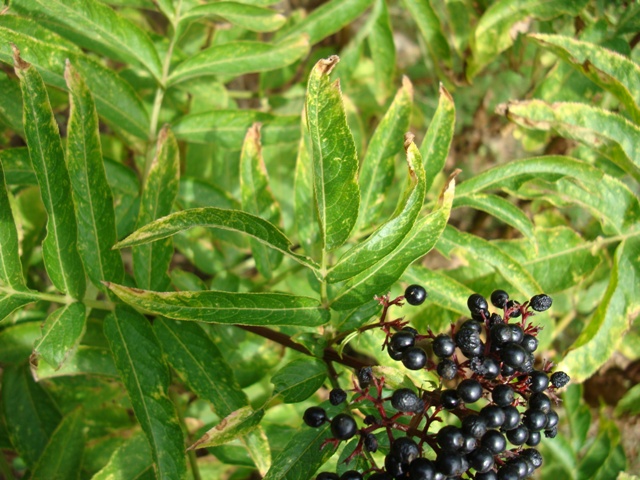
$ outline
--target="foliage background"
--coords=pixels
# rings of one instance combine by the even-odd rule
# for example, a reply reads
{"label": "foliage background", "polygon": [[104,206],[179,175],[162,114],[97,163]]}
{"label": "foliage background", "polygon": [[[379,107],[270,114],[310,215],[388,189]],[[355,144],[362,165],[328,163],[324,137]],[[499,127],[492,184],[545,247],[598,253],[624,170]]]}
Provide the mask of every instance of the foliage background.
{"label": "foliage background", "polygon": [[[465,314],[468,293],[504,288],[524,298],[543,291],[554,297],[553,310],[539,317],[544,327],[540,348],[575,380],[564,396],[561,436],[543,446],[546,462],[540,478],[628,478],[638,471],[639,331],[640,265],[639,220],[640,138],[640,7],[637,2],[572,0],[539,1],[379,0],[197,2],[193,0],[12,0],[0,14],[0,154],[5,186],[0,197],[0,270],[1,470],[6,478],[260,478],[305,478],[329,456],[314,447],[322,442],[300,426],[303,409],[325,400],[332,381],[348,387],[350,367],[368,362],[392,366],[379,350],[381,336],[355,333],[379,311],[372,294],[400,294],[407,283],[423,283],[431,295],[423,308],[398,310],[417,328],[441,331]],[[417,211],[402,194],[407,179],[402,134],[414,132],[416,148],[407,153],[419,180],[411,187],[427,219],[454,168],[461,169],[447,228],[424,233],[434,242],[398,261],[399,246],[377,242],[388,276],[368,274],[371,265],[333,270],[333,281],[325,275],[353,245],[368,245],[364,239],[404,204],[398,238],[417,233]],[[345,215],[355,228],[336,227],[335,235],[321,242],[314,216],[310,169],[322,159],[307,129],[330,138],[360,171],[361,204],[359,217]],[[110,247],[159,217],[194,207],[215,207],[205,223],[218,227],[185,229],[159,242],[138,244],[131,237],[116,251]],[[157,291],[218,291],[217,297],[177,294],[178,304],[203,307],[205,323],[179,322],[196,317],[129,287]],[[184,455],[183,450],[224,417],[241,409],[211,447]],[[345,107],[313,65],[335,53],[342,58],[330,76],[339,79]],[[246,292],[288,292],[297,297],[262,297],[270,314],[256,319]],[[371,280],[362,296],[340,295],[356,273]],[[301,111],[318,106],[330,121],[301,126]],[[420,384],[433,378],[414,372],[396,381]],[[151,324],[124,302],[158,315]],[[345,173],[337,191],[354,182],[356,170]],[[13,43],[33,69],[15,60]],[[240,209],[271,223],[227,212]],[[372,262],[364,246],[356,258]],[[343,107],[353,140],[341,122]],[[342,199],[338,211],[358,204]],[[277,225],[288,237],[280,238],[269,225]],[[336,336],[348,340],[328,350]]]}

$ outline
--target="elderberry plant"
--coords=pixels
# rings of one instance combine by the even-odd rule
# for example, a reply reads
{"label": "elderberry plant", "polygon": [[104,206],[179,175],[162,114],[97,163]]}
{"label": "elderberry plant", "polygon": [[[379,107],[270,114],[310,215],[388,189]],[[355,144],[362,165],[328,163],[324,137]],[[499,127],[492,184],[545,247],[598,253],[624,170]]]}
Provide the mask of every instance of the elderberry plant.
{"label": "elderberry plant", "polygon": [[[552,406],[560,404],[558,391],[569,383],[569,376],[563,371],[551,372],[553,364],[545,360],[536,360],[537,337],[540,327],[529,321],[536,313],[548,310],[552,304],[551,296],[539,293],[523,304],[511,299],[506,291],[496,290],[490,295],[491,302],[500,312],[490,313],[486,298],[474,292],[466,302],[472,318],[451,326],[450,333],[434,334],[429,327],[423,335],[402,319],[386,321],[390,307],[400,305],[405,301],[411,305],[423,304],[428,294],[420,285],[410,285],[403,296],[390,300],[389,296],[378,297],[384,311],[377,325],[385,334],[384,346],[392,360],[399,361],[408,369],[436,371],[441,380],[433,389],[420,386],[394,388],[386,382],[384,375],[376,376],[370,367],[360,369],[354,377],[351,400],[346,403],[347,393],[338,387],[330,392],[331,404],[335,406],[345,402],[342,412],[330,418],[322,407],[308,407],[303,416],[304,424],[316,429],[328,422],[332,436],[324,441],[320,449],[358,437],[350,454],[340,461],[348,466],[357,462],[360,468],[347,470],[340,474],[324,471],[317,474],[315,480],[433,480],[449,478],[461,478],[481,480],[522,480],[530,477],[543,463],[542,455],[537,448],[543,436],[553,438],[557,435],[559,418]],[[381,447],[379,438],[385,440],[385,446]],[[363,426],[356,426],[358,416]],[[360,456],[365,461],[355,462]]]}

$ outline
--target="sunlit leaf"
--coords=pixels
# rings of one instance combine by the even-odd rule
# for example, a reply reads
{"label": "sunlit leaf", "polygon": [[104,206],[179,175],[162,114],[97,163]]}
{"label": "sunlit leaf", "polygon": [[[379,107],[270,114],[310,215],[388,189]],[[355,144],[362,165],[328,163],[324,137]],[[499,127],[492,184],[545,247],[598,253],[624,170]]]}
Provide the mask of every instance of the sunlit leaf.
{"label": "sunlit leaf", "polygon": [[60,367],[67,357],[77,346],[84,332],[85,327],[86,311],[85,304],[78,302],[61,307],[49,315],[45,321],[42,328],[42,336],[34,346],[34,352],[42,357],[43,359],[56,368]]}
{"label": "sunlit leaf", "polygon": [[22,290],[26,290],[26,286],[19,254],[19,248],[18,235],[11,208],[9,201],[8,192],[5,182],[5,177],[3,167],[4,158],[0,165],[0,237],[2,240],[0,243],[0,285],[13,289]]}
{"label": "sunlit leaf", "polygon": [[186,11],[181,18],[181,22],[190,21],[213,17],[219,17],[233,24],[246,29],[261,32],[269,32],[279,29],[286,21],[286,17],[272,10],[257,6],[230,1],[222,1],[203,5],[199,5]]}
{"label": "sunlit leaf", "polygon": [[141,480],[146,480],[155,479],[152,456],[148,441],[142,433],[138,432],[126,441],[126,443],[116,450],[104,467],[92,477],[92,480],[128,480],[132,479]]}
{"label": "sunlit leaf", "polygon": [[315,393],[323,384],[327,376],[326,366],[322,361],[311,358],[301,358],[288,363],[272,376],[271,381],[274,386],[274,390],[273,395],[280,395],[285,403],[297,403],[306,399]]}
{"label": "sunlit leaf", "polygon": [[440,84],[438,106],[434,114],[420,149],[425,166],[426,180],[426,189],[428,193],[434,182],[436,176],[443,170],[449,151],[454,131],[456,114],[453,99],[450,94],[445,88]]}
{"label": "sunlit leaf", "polygon": [[256,428],[265,413],[263,409],[253,410],[249,405],[233,412],[226,417],[222,419],[220,423],[208,431],[192,445],[187,449],[191,450],[224,444],[239,436],[247,434]]}

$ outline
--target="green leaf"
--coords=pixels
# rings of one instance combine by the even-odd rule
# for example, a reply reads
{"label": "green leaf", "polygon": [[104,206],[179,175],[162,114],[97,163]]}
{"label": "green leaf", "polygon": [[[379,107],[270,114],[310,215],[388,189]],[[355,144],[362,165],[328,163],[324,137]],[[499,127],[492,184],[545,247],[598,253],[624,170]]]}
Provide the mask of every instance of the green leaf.
{"label": "green leaf", "polygon": [[[4,171],[5,181],[7,185],[37,185],[36,177],[32,167],[27,147],[19,147],[5,149],[0,151],[0,162]],[[22,102],[19,106],[20,119],[22,116]],[[21,101],[21,94],[19,90],[20,96]]]}
{"label": "green leaf", "polygon": [[598,45],[559,35],[529,34],[528,38],[532,40],[537,44],[557,55],[599,86],[615,95],[626,108],[635,123],[640,123],[640,66],[631,60],[618,53]]}
{"label": "green leaf", "polygon": [[640,181],[640,128],[620,115],[587,104],[557,102],[549,104],[539,100],[512,102],[502,107],[508,119],[525,128],[541,130],[556,130],[561,136],[578,141],[601,152],[633,177],[636,181]]}
{"label": "green leaf", "polygon": [[280,116],[264,112],[249,110],[217,110],[210,112],[189,114],[182,117],[174,124],[173,130],[177,138],[195,143],[211,143],[226,149],[240,150],[247,131],[254,123],[259,122],[263,124],[261,139],[264,146],[298,141],[300,137],[299,116],[290,115]]}
{"label": "green leaf", "polygon": [[154,323],[154,330],[166,355],[168,362],[185,383],[199,398],[209,401],[214,407],[219,417],[223,418],[248,404],[247,397],[238,385],[233,372],[219,348],[209,337],[199,324],[173,321],[159,318]]}
{"label": "green leaf", "polygon": [[[242,210],[263,218],[275,225],[281,222],[281,213],[280,208],[269,186],[269,179],[262,154],[262,149],[260,141],[260,124],[254,124],[247,133],[240,158],[240,183],[242,199]],[[253,256],[258,270],[265,278],[271,279],[273,270],[278,266],[282,259],[282,254],[267,247],[255,239],[251,239],[250,243]]]}
{"label": "green leaf", "polygon": [[462,256],[468,255],[476,259],[480,259],[487,264],[492,266],[501,276],[527,298],[543,291],[532,275],[516,260],[498,246],[475,235],[460,231],[449,225],[443,233],[438,248],[443,248],[448,251],[452,249],[462,249]]}
{"label": "green leaf", "polygon": [[162,359],[162,350],[147,319],[141,315],[125,307],[117,306],[115,312],[107,316],[104,322],[104,330],[117,367],[130,399],[136,417],[140,423],[150,445],[158,479],[186,479],[186,464],[184,450],[184,439],[175,408],[167,395],[167,391],[170,381],[170,371]]}
{"label": "green leaf", "polygon": [[288,66],[307,54],[309,50],[309,42],[307,36],[296,36],[274,44],[254,41],[236,41],[213,46],[185,60],[174,69],[168,78],[168,84],[173,85],[189,79],[202,76],[221,75],[237,76],[249,73],[269,71]]}
{"label": "green leaf", "polygon": [[425,196],[425,175],[422,158],[417,147],[413,142],[413,134],[405,134],[405,146],[408,168],[407,185],[399,203],[392,217],[375,231],[365,240],[359,243],[343,255],[335,266],[330,269],[326,278],[329,283],[333,283],[351,278],[382,260],[393,251],[412,230],[422,208]]}
{"label": "green leaf", "polygon": [[8,77],[6,73],[0,71],[0,90],[3,94],[0,98],[0,122],[3,123],[18,134],[23,135],[22,114],[21,116],[22,104],[21,91],[18,82]]}
{"label": "green leaf", "polygon": [[470,46],[473,53],[467,68],[467,78],[472,79],[490,62],[500,53],[509,48],[513,43],[519,31],[517,24],[531,16],[541,20],[550,20],[561,15],[577,16],[587,4],[588,0],[499,0],[491,5],[484,13],[477,24]]}
{"label": "green leaf", "polygon": [[191,292],[173,292],[167,293],[146,291],[109,283],[108,287],[124,302],[147,312],[179,320],[189,320],[213,323],[251,325],[293,325],[316,326],[326,323],[329,319],[329,314],[316,299],[280,293],[235,293],[215,291]]}
{"label": "green leaf", "polygon": [[534,225],[525,213],[517,206],[502,197],[495,195],[477,194],[456,198],[454,201],[454,208],[463,207],[471,207],[477,210],[483,211],[504,223],[513,227],[529,239],[535,241]]}
{"label": "green leaf", "polygon": [[357,220],[360,198],[357,180],[358,162],[355,144],[347,122],[339,82],[330,83],[329,74],[339,60],[336,55],[326,59],[320,60],[313,69],[309,78],[306,103],[306,113],[312,147],[314,192],[318,211],[323,247],[325,251],[337,248],[346,241],[354,227]]}
{"label": "green leaf", "polygon": [[326,365],[321,361],[314,358],[302,358],[291,361],[272,376],[271,381],[274,386],[273,396],[280,395],[285,403],[297,403],[305,400],[316,392],[322,385],[327,377],[327,372]]}
{"label": "green leaf", "polygon": [[371,30],[367,38],[371,54],[372,59],[375,65],[374,73],[376,90],[375,95],[379,104],[384,104],[391,92],[391,87],[394,82],[396,62],[396,53],[391,23],[389,14],[385,0],[376,0],[374,8],[371,15],[375,17]]}
{"label": "green leaf", "polygon": [[52,30],[82,46],[118,60],[143,66],[160,82],[162,66],[157,51],[146,33],[135,24],[111,8],[96,0],[13,0],[12,8],[30,18],[43,22]]}
{"label": "green leaf", "polygon": [[205,18],[214,17],[219,17],[233,24],[246,29],[259,32],[269,32],[277,30],[284,25],[287,17],[272,10],[257,6],[234,2],[223,1],[215,3],[197,6],[190,9],[182,15],[181,22],[188,22]]}
{"label": "green leaf", "polygon": [[34,466],[44,450],[62,417],[55,403],[49,395],[39,384],[35,383],[27,368],[17,367],[7,367],[3,369],[2,382],[2,399],[3,413],[9,435],[12,445],[28,466]]}
{"label": "green leaf", "polygon": [[443,193],[439,203],[435,210],[425,217],[418,219],[409,233],[396,248],[387,256],[357,276],[349,280],[332,301],[331,307],[336,310],[344,310],[355,308],[368,302],[376,295],[387,293],[388,289],[398,280],[409,265],[429,252],[441,236],[449,218],[455,190],[455,182],[452,177]]}
{"label": "green leaf", "polygon": [[82,337],[85,329],[86,309],[83,303],[76,302],[59,308],[48,316],[42,327],[42,336],[37,342],[34,347],[34,352],[39,355],[48,363],[57,369],[64,363],[67,357],[76,348]]}
{"label": "green leaf", "polygon": [[57,377],[81,375],[85,375],[109,377],[119,377],[109,349],[85,345],[80,345],[65,361],[61,367],[57,368],[40,358],[34,376],[38,380]]}
{"label": "green leaf", "polygon": [[426,47],[433,63],[440,78],[443,78],[442,63],[446,67],[450,67],[451,63],[451,54],[449,45],[443,33],[441,23],[433,8],[428,0],[404,0],[404,4],[410,13],[410,17],[415,21],[424,41]]}
{"label": "green leaf", "polygon": [[69,47],[64,39],[45,29],[45,34],[39,31],[31,32],[34,21],[6,14],[0,16],[0,61],[12,64],[13,59],[10,44],[14,43],[24,50],[24,60],[31,62],[38,69],[46,83],[62,89],[67,89],[64,77],[65,62],[67,58],[71,62],[86,81],[89,89],[94,95],[99,113],[112,128],[121,133],[138,137],[146,140],[148,136],[149,119],[144,106],[133,88],[116,73],[76,50]]}
{"label": "green leaf", "polygon": [[637,236],[628,238],[617,247],[608,287],[597,309],[587,325],[561,362],[558,368],[566,372],[571,376],[573,381],[580,382],[584,381],[597,371],[604,362],[613,354],[628,328],[634,315],[640,308],[640,261],[640,240]]}
{"label": "green leaf", "polygon": [[67,141],[66,160],[69,171],[78,225],[78,249],[89,277],[95,286],[103,289],[102,280],[119,282],[123,278],[124,270],[120,253],[111,249],[116,241],[116,228],[112,194],[107,182],[102,156],[99,132],[99,123],[93,98],[82,78],[68,62],[65,77],[70,94],[70,110],[67,131]]}
{"label": "green leaf", "polygon": [[147,440],[142,433],[136,433],[123,445],[115,451],[105,466],[91,478],[94,480],[129,480],[133,479],[140,480],[155,479],[151,449]]}
{"label": "green leaf", "polygon": [[338,32],[351,23],[365,11],[374,0],[332,0],[316,8],[300,22],[284,30],[281,38],[289,38],[304,34],[308,35],[310,45],[314,45],[326,38]]}
{"label": "green leaf", "polygon": [[269,222],[253,215],[240,211],[223,209],[212,207],[204,207],[181,211],[167,216],[144,226],[117,244],[115,248],[122,248],[144,244],[168,237],[177,233],[197,226],[215,228],[244,233],[252,237],[266,245],[287,255],[305,266],[316,268],[315,264],[305,256],[291,252],[291,242],[282,232]]}
{"label": "green leaf", "polygon": [[30,478],[34,480],[67,479],[79,479],[80,475],[85,444],[84,433],[85,426],[83,420],[84,411],[79,408],[64,417],[52,435],[33,470]]}
{"label": "green leaf", "polygon": [[216,426],[208,431],[192,445],[187,449],[190,450],[215,446],[222,445],[240,436],[246,435],[259,426],[259,424],[265,412],[261,409],[254,411],[251,406],[247,406],[235,411],[226,417]]}
{"label": "green leaf", "polygon": [[407,77],[403,77],[403,84],[397,93],[394,100],[377,127],[370,141],[360,170],[359,181],[361,196],[358,225],[360,229],[368,229],[378,218],[388,190],[394,180],[395,156],[403,149],[403,136],[409,128],[413,99],[413,86]]}
{"label": "green leaf", "polygon": [[38,300],[36,296],[11,289],[0,287],[0,322],[2,321],[16,310]]}
{"label": "green leaf", "polygon": [[13,364],[26,363],[30,356],[33,349],[34,342],[40,337],[40,327],[38,322],[24,322],[7,326],[0,331],[0,364]]}
{"label": "green leaf", "polygon": [[43,259],[49,277],[58,290],[79,299],[83,296],[85,289],[85,274],[81,259],[77,250],[77,229],[73,203],[68,193],[70,182],[57,125],[54,118],[45,86],[40,75],[34,67],[20,58],[18,50],[14,48],[14,58],[15,70],[20,80],[24,103],[24,114],[25,134],[33,167],[39,183],[42,200],[48,215],[47,226],[47,235],[43,242]]}
{"label": "green leaf", "polygon": [[26,286],[19,254],[19,246],[18,235],[10,204],[7,190],[2,162],[0,162],[0,237],[2,240],[0,243],[0,285],[9,287],[19,290],[26,290]]}
{"label": "green leaf", "polygon": [[609,475],[602,476],[603,470],[607,469],[607,463],[615,451],[616,446],[620,443],[620,433],[614,423],[608,419],[602,418],[598,434],[585,453],[581,460],[577,470],[577,480],[603,479],[616,478],[618,472],[625,467],[624,454],[621,468],[614,472],[609,473]]}
{"label": "green leaf", "polygon": [[305,426],[297,433],[291,439],[275,459],[264,480],[306,480],[335,453],[336,449],[331,443],[322,448],[323,442],[331,436],[329,423],[326,424],[318,428],[310,428]]}
{"label": "green leaf", "polygon": [[426,190],[429,191],[433,184],[436,176],[443,170],[449,151],[454,132],[456,114],[453,99],[445,87],[440,84],[438,106],[431,120],[426,135],[420,148],[420,152],[425,163],[426,181]]}
{"label": "green leaf", "polygon": [[403,280],[413,284],[418,284],[423,286],[427,290],[429,302],[432,302],[441,307],[454,312],[460,315],[469,316],[469,309],[467,305],[467,300],[474,291],[470,289],[465,285],[450,277],[444,272],[440,270],[433,270],[418,266],[411,266],[403,276]]}
{"label": "green leaf", "polygon": [[640,414],[640,384],[636,384],[625,393],[623,397],[618,403],[615,408],[615,412],[617,416],[624,415],[636,415]]}
{"label": "green leaf", "polygon": [[300,123],[302,131],[299,143],[294,176],[294,206],[295,224],[299,243],[304,252],[312,258],[319,258],[321,254],[321,238],[317,210],[315,204],[313,188],[313,167],[311,155],[311,147],[306,120],[306,115],[303,110]]}
{"label": "green leaf", "polygon": [[[157,219],[170,213],[179,188],[180,156],[178,145],[174,136],[168,127],[164,127],[159,134],[156,149],[156,153],[147,175],[142,194],[137,223],[137,228],[145,226]],[[164,290],[168,285],[167,271],[173,255],[173,244],[170,238],[161,242],[150,245],[142,245],[133,249],[133,264],[136,283],[140,288]]]}

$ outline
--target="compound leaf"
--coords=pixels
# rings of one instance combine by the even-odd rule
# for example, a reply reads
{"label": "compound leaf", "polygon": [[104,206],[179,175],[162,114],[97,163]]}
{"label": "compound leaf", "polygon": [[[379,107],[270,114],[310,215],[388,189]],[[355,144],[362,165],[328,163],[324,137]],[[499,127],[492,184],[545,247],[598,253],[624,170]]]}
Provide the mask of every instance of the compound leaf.
{"label": "compound leaf", "polygon": [[313,69],[309,78],[306,103],[306,113],[312,148],[314,190],[322,238],[323,248],[328,251],[337,248],[347,240],[357,220],[360,198],[359,188],[357,183],[358,161],[354,139],[347,123],[339,82],[330,83],[329,74],[339,60],[336,55],[326,59],[320,60]]}
{"label": "compound leaf", "polygon": [[77,227],[73,203],[68,193],[70,186],[70,178],[65,164],[64,153],[46,89],[41,76],[33,66],[22,59],[14,46],[14,59],[15,71],[19,78],[23,95],[25,134],[33,167],[39,184],[42,200],[48,215],[47,224],[47,235],[43,242],[43,256],[45,267],[53,284],[62,292],[79,299],[83,296],[85,289],[85,274],[82,262],[77,250]]}
{"label": "compound leaf", "polygon": [[101,280],[120,282],[123,277],[124,270],[120,253],[111,249],[116,241],[116,227],[112,193],[108,185],[102,155],[99,132],[99,123],[93,98],[82,78],[68,62],[65,77],[70,94],[70,109],[67,133],[67,149],[66,160],[69,171],[78,225],[78,249],[89,277],[93,284],[102,289]]}
{"label": "compound leaf", "polygon": [[158,479],[186,479],[186,467],[184,439],[175,408],[167,394],[170,378],[169,370],[162,358],[162,350],[150,324],[145,317],[127,307],[117,306],[115,311],[107,316],[104,322],[104,331],[114,358],[116,366],[129,396],[136,417],[140,423],[149,443]]}
{"label": "compound leaf", "polygon": [[312,298],[279,293],[235,293],[215,291],[187,292],[155,292],[136,289],[110,283],[108,287],[123,301],[139,309],[155,314],[178,320],[188,320],[212,323],[254,325],[292,325],[317,326],[326,323],[329,319],[328,311],[322,308],[320,302]]}
{"label": "compound leaf", "polygon": [[353,277],[379,261],[392,252],[411,231],[422,208],[425,196],[425,175],[422,158],[417,147],[413,142],[413,135],[408,133],[405,137],[405,146],[409,171],[407,185],[395,212],[389,220],[382,225],[365,240],[354,247],[343,255],[337,264],[328,271],[327,282],[333,283]]}

